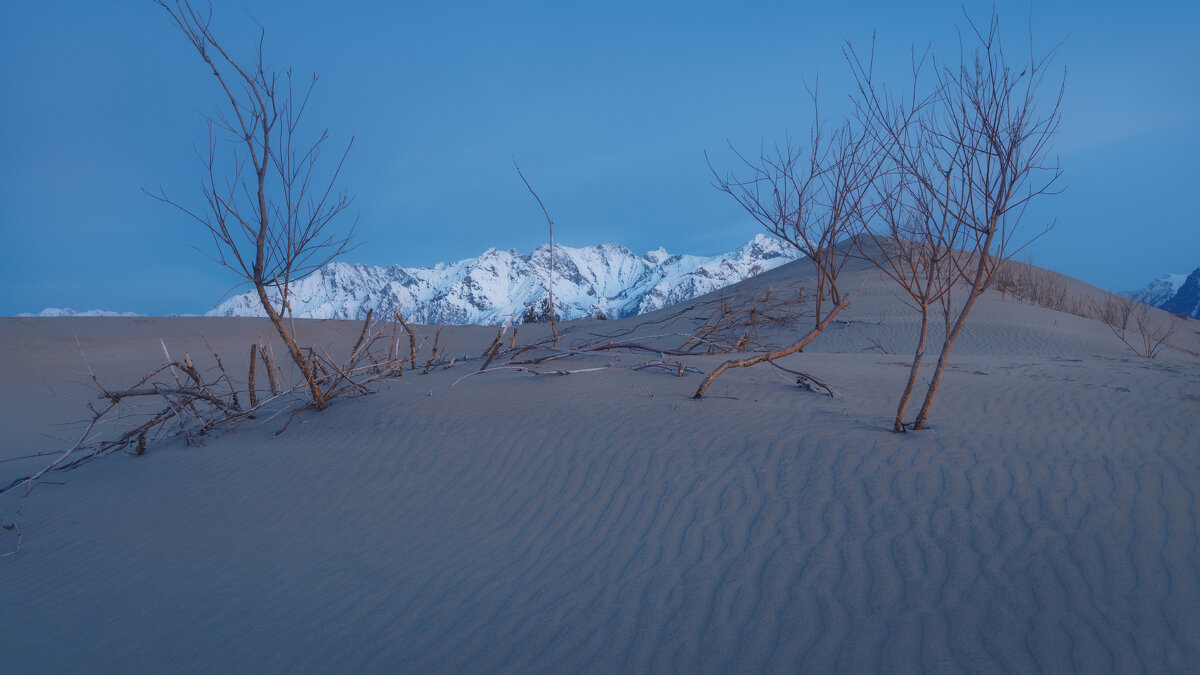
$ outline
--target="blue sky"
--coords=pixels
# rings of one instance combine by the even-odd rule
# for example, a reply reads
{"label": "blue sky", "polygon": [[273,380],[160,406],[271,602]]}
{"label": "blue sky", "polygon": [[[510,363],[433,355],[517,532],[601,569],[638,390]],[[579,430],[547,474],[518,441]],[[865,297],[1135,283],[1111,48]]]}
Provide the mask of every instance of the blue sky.
{"label": "blue sky", "polygon": [[[321,76],[308,117],[310,132],[327,126],[335,144],[356,137],[342,182],[356,197],[346,228],[357,215],[360,246],[346,260],[371,264],[429,265],[476,255],[489,247],[527,251],[546,241],[545,222],[510,164],[515,155],[557,221],[556,240],[572,246],[615,241],[639,252],[662,246],[673,252],[713,254],[736,247],[759,231],[732,200],[713,189],[703,151],[726,163],[725,140],[752,151],[787,134],[804,136],[811,119],[803,83],[819,80],[826,113],[836,115],[850,87],[840,48],[846,38],[865,47],[875,31],[881,66],[902,76],[910,46],[929,43],[946,59],[956,52],[960,2],[530,3],[434,3],[292,0],[214,0],[217,34],[245,54],[256,36],[248,13],[265,27],[268,61]],[[205,312],[237,281],[192,247],[209,247],[202,229],[140,192],[161,186],[182,202],[199,205],[201,170],[191,149],[206,139],[202,118],[220,102],[214,80],[158,7],[147,0],[0,0],[0,257],[0,316],[59,305],[157,314]],[[1057,228],[1034,246],[1035,262],[1103,287],[1130,289],[1168,272],[1186,273],[1200,266],[1200,225],[1193,202],[1200,168],[1200,11],[1192,1],[1032,3],[1034,44],[1043,49],[1065,38],[1056,64],[1068,71],[1061,132],[1054,145],[1063,165],[1066,193],[1042,200],[1027,215],[1030,230],[1053,218]],[[1023,42],[1031,4],[1001,1],[997,5],[1009,46]],[[992,3],[967,0],[972,15],[984,16]]]}

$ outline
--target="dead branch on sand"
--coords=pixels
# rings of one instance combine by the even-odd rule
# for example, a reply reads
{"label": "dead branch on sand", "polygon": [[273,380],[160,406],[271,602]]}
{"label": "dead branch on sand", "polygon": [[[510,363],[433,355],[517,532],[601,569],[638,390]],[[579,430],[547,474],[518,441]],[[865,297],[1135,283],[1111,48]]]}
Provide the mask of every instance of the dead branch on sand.
{"label": "dead branch on sand", "polygon": [[[92,369],[83,348],[78,346],[97,399],[85,404],[89,416],[80,422],[82,430],[73,442],[46,465],[25,476],[0,484],[0,494],[24,484],[24,497],[50,472],[68,470],[107,454],[121,451],[142,456],[150,443],[181,436],[187,445],[199,445],[212,431],[225,431],[249,419],[268,421],[282,414],[289,414],[288,423],[302,412],[317,410],[338,399],[374,393],[373,385],[382,379],[401,376],[406,364],[412,366],[420,352],[413,330],[396,311],[389,326],[373,322],[369,311],[352,349],[342,361],[334,358],[324,349],[306,348],[301,377],[290,377],[271,360],[269,347],[260,341],[251,344],[245,383],[239,383],[232,378],[215,350],[204,340],[215,365],[202,372],[187,352],[181,359],[172,359],[162,340],[166,361],[127,386],[113,389],[103,384]],[[438,329],[423,373],[449,365],[439,354],[444,349]],[[401,328],[410,336],[410,353],[403,357],[396,344]],[[259,360],[266,371],[270,392],[259,391],[256,381]],[[118,427],[117,434],[105,437],[101,429]],[[312,397],[312,384],[317,385],[318,399]]]}
{"label": "dead branch on sand", "polygon": [[732,170],[722,174],[710,165],[718,189],[729,195],[769,232],[808,258],[814,269],[814,326],[790,346],[724,362],[711,372],[692,396],[698,400],[720,375],[731,368],[747,367],[800,352],[829,326],[852,299],[839,284],[839,276],[850,258],[850,248],[842,243],[859,223],[870,220],[872,187],[883,170],[878,143],[874,143],[868,128],[851,118],[831,128],[826,126],[817,110],[817,94],[810,91],[814,112],[807,150],[798,146],[788,137],[771,152],[763,149],[755,160],[733,151],[746,172],[738,177]]}
{"label": "dead branch on sand", "polygon": [[776,347],[759,336],[759,329],[766,325],[788,325],[801,317],[800,307],[804,299],[804,288],[800,288],[794,295],[781,295],[769,288],[758,298],[753,287],[748,285],[741,288],[730,298],[721,299],[719,308],[706,318],[703,323],[675,350],[681,353],[727,353],[749,351],[768,350]]}
{"label": "dead branch on sand", "polygon": [[836,398],[837,396],[833,389],[823,382],[810,374],[805,372],[792,370],[779,365],[772,360],[768,359],[767,363],[778,369],[797,376],[797,385],[806,390],[815,393],[819,389],[832,398]]}
{"label": "dead branch on sand", "polygon": [[[276,436],[303,414],[322,409],[310,394],[314,382],[325,405],[340,399],[371,394],[380,380],[402,376],[404,369],[415,370],[419,358],[425,357],[421,375],[480,359],[483,365],[470,375],[503,370],[563,376],[617,368],[666,370],[678,377],[703,372],[680,361],[681,357],[775,347],[758,331],[770,325],[788,326],[807,314],[801,306],[805,290],[759,290],[744,284],[725,297],[690,304],[661,317],[637,323],[627,330],[609,335],[591,333],[568,346],[558,346],[564,334],[518,345],[516,324],[511,316],[479,356],[448,359],[442,325],[431,336],[418,341],[417,331],[395,310],[387,323],[375,322],[369,311],[347,356],[339,361],[323,347],[302,347],[301,375],[283,370],[270,356],[270,344],[258,339],[250,345],[244,381],[234,378],[211,345],[204,341],[214,365],[202,370],[187,353],[175,360],[162,343],[167,360],[125,387],[109,388],[93,373],[81,344],[80,348],[97,399],[85,404],[88,413],[75,440],[44,467],[0,486],[0,494],[23,485],[25,496],[51,472],[70,470],[99,457],[118,452],[139,456],[157,442],[182,437],[186,445],[199,445],[214,431],[226,432],[252,419],[263,425],[281,416],[286,419]],[[610,360],[602,365],[573,368],[546,367],[549,362],[573,356],[604,356]],[[648,355],[652,358],[622,364],[620,354]],[[830,394],[832,390],[814,377],[800,372],[803,381],[811,381]],[[648,327],[667,328],[661,333],[643,334]],[[673,321],[688,326],[680,331],[668,329]],[[408,352],[401,347],[402,333],[408,334]],[[260,389],[265,378],[270,391]]]}
{"label": "dead branch on sand", "polygon": [[[474,374],[506,370],[524,371],[536,374],[566,374],[627,367],[631,370],[664,369],[681,378],[688,373],[705,374],[701,370],[667,358],[755,351],[764,352],[751,357],[755,362],[770,361],[781,348],[760,334],[760,329],[770,325],[790,326],[802,318],[812,316],[813,312],[803,306],[806,297],[804,288],[780,291],[770,288],[761,291],[749,284],[742,284],[730,295],[683,306],[664,316],[639,322],[630,327],[610,333],[590,333],[592,339],[575,340],[570,346],[557,346],[564,335],[518,346],[512,341],[508,349],[501,349],[504,328],[481,355],[487,362]],[[572,357],[609,355],[612,360],[604,366],[577,370],[543,370],[537,368],[552,361]],[[833,397],[833,390],[810,374],[786,369],[772,362],[775,367],[797,375],[801,386],[811,391],[822,391]],[[651,354],[659,358],[627,366],[615,354]],[[675,323],[691,323],[690,329],[645,334],[639,332],[648,327],[667,327]]]}
{"label": "dead branch on sand", "polygon": [[0,558],[14,555],[20,552],[22,542],[22,534],[20,529],[15,521],[5,522],[2,510],[0,510],[0,528],[14,532],[16,537],[15,548],[11,551],[0,555]]}

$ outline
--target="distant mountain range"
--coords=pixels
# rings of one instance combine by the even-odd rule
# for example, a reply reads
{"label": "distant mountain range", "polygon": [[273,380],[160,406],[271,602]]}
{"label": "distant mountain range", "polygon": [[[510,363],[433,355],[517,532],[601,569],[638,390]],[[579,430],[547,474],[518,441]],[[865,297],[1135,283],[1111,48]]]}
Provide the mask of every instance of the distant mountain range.
{"label": "distant mountain range", "polygon": [[52,307],[44,309],[37,313],[22,313],[15,315],[19,317],[71,317],[75,316],[88,317],[102,316],[103,317],[133,317],[144,316],[139,314],[131,312],[123,312],[125,313],[97,309],[80,311],[69,308],[59,308]]}
{"label": "distant mountain range", "polygon": [[1125,294],[1140,301],[1173,313],[1200,319],[1200,267],[1188,275],[1178,274],[1169,274],[1153,281],[1142,289]]}
{"label": "distant mountain range", "polygon": [[[380,315],[398,309],[409,320],[425,324],[499,324],[545,298],[550,275],[550,248],[545,245],[528,254],[490,249],[479,256],[432,267],[379,267],[333,262],[292,286],[291,306],[295,316],[303,318],[363,319],[369,309]],[[557,311],[566,320],[602,314],[614,319],[649,312],[702,295],[774,268],[799,257],[793,248],[776,238],[760,234],[744,245],[719,256],[672,255],[660,248],[640,256],[620,245],[606,244],[580,248],[555,246],[554,294]],[[1128,296],[1170,312],[1200,319],[1200,267],[1188,275],[1167,274],[1141,289],[1124,293]],[[233,317],[264,316],[256,294],[250,291],[220,303],[205,315]],[[47,308],[36,314],[22,314],[17,316],[140,316],[131,312]]]}
{"label": "distant mountain range", "polygon": [[[407,320],[425,324],[499,324],[545,297],[550,276],[550,248],[542,245],[530,254],[489,249],[480,256],[430,268],[378,267],[334,262],[292,285],[290,303],[294,316],[308,318],[363,319],[369,309],[385,315],[398,308]],[[715,257],[670,254],[661,248],[639,256],[621,245],[607,244],[578,248],[557,245],[554,250],[553,299],[560,316],[567,320],[602,314],[612,319],[645,313],[702,295],[794,260],[798,253],[779,239],[761,234],[739,248]],[[263,316],[257,293],[250,292],[231,298],[208,312],[208,316]]]}

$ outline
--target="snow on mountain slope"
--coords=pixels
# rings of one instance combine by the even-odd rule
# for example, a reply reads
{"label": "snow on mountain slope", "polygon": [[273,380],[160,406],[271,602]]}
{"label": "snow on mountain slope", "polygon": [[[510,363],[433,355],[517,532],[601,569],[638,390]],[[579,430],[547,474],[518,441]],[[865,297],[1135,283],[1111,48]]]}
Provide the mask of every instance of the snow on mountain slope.
{"label": "snow on mountain slope", "polygon": [[50,307],[44,309],[37,313],[20,313],[15,316],[20,317],[35,317],[39,318],[54,317],[93,317],[97,316],[108,317],[137,317],[144,316],[133,312],[124,312],[124,313],[98,309],[79,311],[69,308],[62,308]]}
{"label": "snow on mountain slope", "polygon": [[1151,282],[1140,290],[1124,293],[1126,296],[1147,304],[1158,307],[1175,295],[1186,279],[1188,275],[1184,274],[1167,274]]}
{"label": "snow on mountain slope", "polygon": [[1160,305],[1163,310],[1193,318],[1200,319],[1200,268],[1198,268],[1187,276],[1174,295]]}
{"label": "snow on mountain slope", "polygon": [[[317,318],[362,319],[370,308],[378,314],[398,309],[409,320],[427,324],[499,324],[545,296],[550,273],[550,248],[543,245],[530,254],[489,249],[480,256],[430,268],[376,267],[333,262],[292,286],[291,308],[296,317]],[[797,252],[783,241],[761,234],[738,249],[716,257],[672,255],[660,248],[639,256],[623,246],[608,244],[579,248],[555,246],[553,287],[556,305],[563,318],[570,319],[602,313],[613,319],[648,312],[701,295],[776,267],[797,258]],[[208,312],[208,316],[262,316],[257,294],[248,293],[231,298]]]}
{"label": "snow on mountain slope", "polygon": [[1142,289],[1125,293],[1126,296],[1170,312],[1200,319],[1200,267],[1189,275],[1181,274],[1169,274],[1153,281]]}

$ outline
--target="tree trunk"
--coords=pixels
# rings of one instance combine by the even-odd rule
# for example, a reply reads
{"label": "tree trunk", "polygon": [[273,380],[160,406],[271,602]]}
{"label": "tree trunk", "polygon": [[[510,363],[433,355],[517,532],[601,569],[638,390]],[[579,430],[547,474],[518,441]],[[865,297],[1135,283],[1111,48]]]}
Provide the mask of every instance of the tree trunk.
{"label": "tree trunk", "polygon": [[925,352],[929,315],[929,308],[928,304],[921,303],[922,317],[919,336],[919,341],[914,356],[907,383],[899,402],[893,428],[893,433],[903,433],[905,429],[903,421],[903,417],[907,402],[913,390]]}
{"label": "tree trunk", "polygon": [[280,314],[276,311],[267,294],[265,286],[261,284],[255,284],[262,305],[268,316],[305,379],[315,406],[318,410],[323,410],[326,406],[326,402],[315,375],[315,369],[311,368],[295,340],[287,330]]}
{"label": "tree trunk", "polygon": [[935,370],[921,408],[913,425],[914,430],[924,429],[952,347],[964,327],[968,315],[975,301],[985,290],[984,276],[990,256],[989,252],[995,233],[994,226],[989,232],[983,244],[979,247],[980,255],[971,291],[951,330],[949,331],[943,344]]}
{"label": "tree trunk", "polygon": [[553,343],[556,347],[559,338],[555,313],[555,306],[553,292],[553,280],[555,265],[555,252],[553,234],[553,222],[551,219],[550,224],[550,275],[548,285],[548,298],[550,306],[550,320],[554,342]]}

